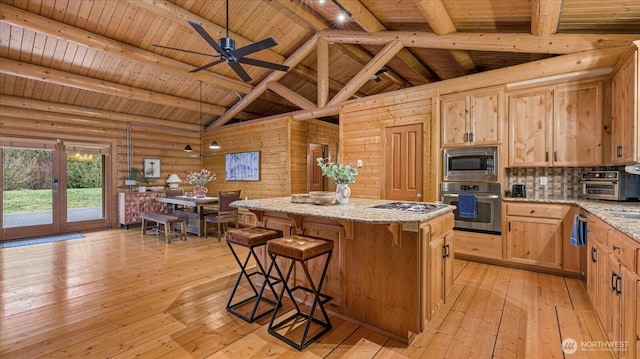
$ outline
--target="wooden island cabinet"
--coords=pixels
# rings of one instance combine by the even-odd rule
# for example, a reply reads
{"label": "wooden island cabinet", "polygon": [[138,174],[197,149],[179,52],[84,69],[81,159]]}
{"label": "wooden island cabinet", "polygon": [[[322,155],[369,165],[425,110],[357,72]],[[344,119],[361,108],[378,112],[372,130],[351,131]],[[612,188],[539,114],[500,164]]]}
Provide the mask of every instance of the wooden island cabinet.
{"label": "wooden island cabinet", "polygon": [[[282,230],[286,235],[292,233],[318,237],[335,243],[322,291],[334,298],[324,306],[330,311],[344,318],[366,326],[404,343],[410,343],[415,335],[425,330],[433,314],[447,299],[453,283],[453,206],[441,205],[434,211],[425,213],[394,212],[371,209],[372,206],[392,201],[368,199],[350,199],[350,204],[330,206],[291,203],[289,196],[265,199],[237,201],[232,206],[249,209],[256,217],[257,224],[269,228]],[[308,266],[313,277],[320,276],[322,258],[309,260]],[[304,285],[303,275],[297,267],[294,271],[294,281]],[[309,299],[301,296],[296,299],[303,301]]]}

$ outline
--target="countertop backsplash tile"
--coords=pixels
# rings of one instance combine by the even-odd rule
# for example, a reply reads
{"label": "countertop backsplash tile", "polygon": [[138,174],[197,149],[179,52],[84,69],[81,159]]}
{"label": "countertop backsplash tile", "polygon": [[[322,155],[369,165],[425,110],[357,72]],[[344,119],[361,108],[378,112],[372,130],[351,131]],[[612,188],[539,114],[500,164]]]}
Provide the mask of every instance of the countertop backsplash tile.
{"label": "countertop backsplash tile", "polygon": [[[620,168],[614,167],[545,167],[541,168],[538,167],[534,168],[506,168],[505,174],[506,190],[511,191],[513,184],[524,184],[526,187],[526,197],[530,198],[551,199],[583,199],[581,189],[581,175],[583,171],[602,170],[617,170]],[[540,181],[540,177],[547,177],[547,185],[541,185]]]}

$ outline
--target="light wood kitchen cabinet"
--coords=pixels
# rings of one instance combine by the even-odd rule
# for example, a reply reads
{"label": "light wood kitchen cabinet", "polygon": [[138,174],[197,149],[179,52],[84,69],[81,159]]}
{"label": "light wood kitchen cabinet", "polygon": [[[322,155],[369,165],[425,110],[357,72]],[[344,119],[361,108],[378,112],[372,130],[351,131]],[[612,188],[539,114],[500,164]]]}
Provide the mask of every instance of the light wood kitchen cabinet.
{"label": "light wood kitchen cabinet", "polygon": [[[322,292],[332,297],[331,305],[342,306],[343,302],[341,283],[343,282],[342,275],[342,245],[344,238],[344,230],[342,226],[329,222],[324,222],[319,218],[312,218],[314,221],[306,220],[303,223],[303,231],[305,235],[331,240],[334,244],[332,256],[327,269],[325,280],[322,288]],[[315,283],[318,283],[321,274],[324,267],[325,255],[308,261],[308,269]],[[307,285],[304,274],[298,267],[295,274],[296,279]]]}
{"label": "light wood kitchen cabinet", "polygon": [[563,85],[550,86],[509,92],[508,97],[509,153],[508,167],[568,166],[578,166],[601,165],[603,160],[603,81],[584,81]]}
{"label": "light wood kitchen cabinet", "polygon": [[501,144],[501,131],[503,118],[503,105],[504,91],[502,87],[478,90],[441,96],[442,131],[441,143],[442,147],[497,144]]}
{"label": "light wood kitchen cabinet", "polygon": [[584,268],[581,258],[584,258],[585,247],[577,247],[569,244],[569,237],[575,214],[578,214],[578,207],[569,205],[541,204],[526,202],[504,202],[503,212],[506,216],[504,237],[505,243],[505,261],[513,263],[522,264],[534,267],[561,270],[565,273],[570,273],[582,275]]}
{"label": "light wood kitchen cabinet", "polygon": [[561,269],[562,265],[562,257],[561,253],[562,249],[561,220],[545,218],[508,216],[507,247],[507,261],[538,266],[548,267],[556,269]]}
{"label": "light wood kitchen cabinet", "polygon": [[640,41],[636,41],[630,49],[621,59],[616,66],[612,74],[612,90],[611,161],[614,164],[627,164],[640,162],[640,102],[638,98],[640,94],[640,62],[638,52]]}
{"label": "light wood kitchen cabinet", "polygon": [[428,256],[430,281],[429,282],[428,320],[434,313],[448,298],[454,281],[454,244],[453,239],[455,231],[449,230],[453,225],[453,218],[448,217],[441,220],[437,220],[427,226],[427,233],[422,236],[430,239],[428,246],[429,251]]}
{"label": "light wood kitchen cabinet", "polygon": [[239,226],[249,227],[256,226],[257,224],[257,220],[255,215],[246,209],[244,208],[239,208],[238,213],[238,222]]}
{"label": "light wood kitchen cabinet", "polygon": [[[588,268],[587,292],[606,333],[609,340],[626,344],[626,350],[613,351],[620,358],[636,358],[637,353],[638,327],[638,289],[640,285],[640,276],[637,272],[637,257],[640,250],[640,244],[610,226],[594,216],[589,216],[589,241],[595,250],[595,256],[591,258],[591,262]],[[589,272],[595,271],[595,275]]]}

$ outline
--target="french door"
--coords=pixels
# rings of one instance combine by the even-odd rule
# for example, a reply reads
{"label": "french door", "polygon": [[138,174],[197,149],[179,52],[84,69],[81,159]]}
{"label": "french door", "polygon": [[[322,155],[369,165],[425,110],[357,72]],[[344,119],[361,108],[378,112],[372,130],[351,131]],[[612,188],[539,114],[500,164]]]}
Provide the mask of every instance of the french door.
{"label": "french door", "polygon": [[0,193],[1,212],[0,221],[1,227],[0,240],[4,240],[103,228],[108,227],[108,187],[110,144],[71,141],[1,137],[0,142],[0,159],[3,164],[0,179],[2,186]]}

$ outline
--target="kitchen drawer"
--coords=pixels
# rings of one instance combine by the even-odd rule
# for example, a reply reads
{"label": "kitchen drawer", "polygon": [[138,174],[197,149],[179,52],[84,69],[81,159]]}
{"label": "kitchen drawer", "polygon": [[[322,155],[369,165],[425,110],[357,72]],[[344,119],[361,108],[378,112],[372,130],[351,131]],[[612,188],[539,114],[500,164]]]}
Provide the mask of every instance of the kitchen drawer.
{"label": "kitchen drawer", "polygon": [[588,215],[588,224],[587,226],[588,230],[587,235],[589,240],[593,240],[595,237],[601,244],[607,245],[607,241],[608,233],[612,228],[607,224],[598,218],[592,215]]}
{"label": "kitchen drawer", "polygon": [[609,233],[608,238],[608,248],[617,258],[621,263],[633,271],[638,271],[637,260],[638,250],[640,246],[639,244],[627,236],[616,230],[612,229]]}
{"label": "kitchen drawer", "polygon": [[453,228],[455,219],[452,212],[448,212],[448,213],[428,222],[430,227],[430,240],[434,240],[438,238],[446,233]]}
{"label": "kitchen drawer", "polygon": [[558,205],[539,204],[523,203],[507,203],[507,215],[512,216],[535,217],[546,218],[563,219],[564,206]]}

